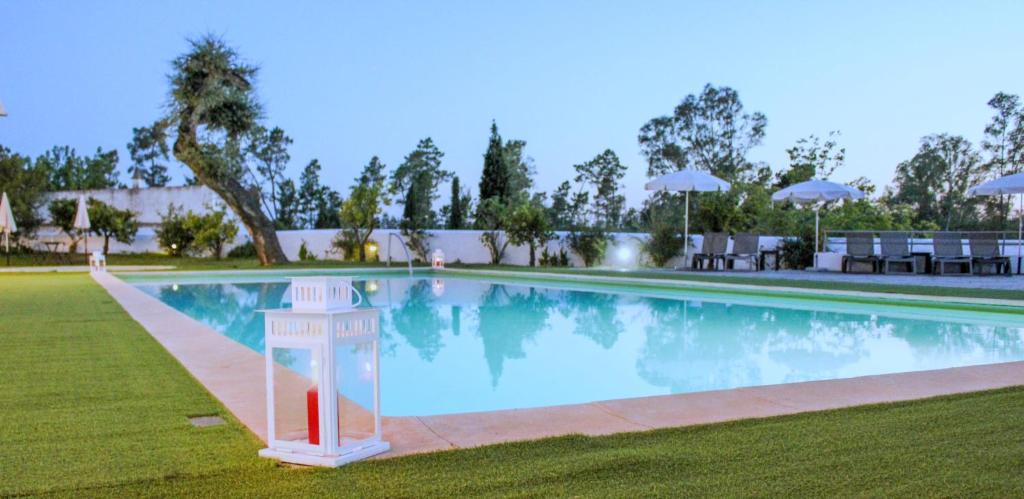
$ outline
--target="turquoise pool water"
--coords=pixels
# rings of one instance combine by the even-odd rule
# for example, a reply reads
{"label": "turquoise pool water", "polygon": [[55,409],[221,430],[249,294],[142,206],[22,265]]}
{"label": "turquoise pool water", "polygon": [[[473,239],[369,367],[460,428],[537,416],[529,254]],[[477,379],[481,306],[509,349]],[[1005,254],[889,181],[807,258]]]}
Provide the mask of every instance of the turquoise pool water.
{"label": "turquoise pool water", "polygon": [[[630,290],[596,285],[567,285],[460,278],[411,278],[382,274],[357,278],[356,285],[370,305],[382,308],[381,389],[383,414],[392,416],[436,414],[545,406],[634,397],[1024,360],[1024,316],[775,297],[735,296],[720,292]],[[282,306],[288,284],[282,280],[223,276],[212,277],[219,282],[133,282],[137,287],[255,351],[263,353],[263,318],[256,310]]]}

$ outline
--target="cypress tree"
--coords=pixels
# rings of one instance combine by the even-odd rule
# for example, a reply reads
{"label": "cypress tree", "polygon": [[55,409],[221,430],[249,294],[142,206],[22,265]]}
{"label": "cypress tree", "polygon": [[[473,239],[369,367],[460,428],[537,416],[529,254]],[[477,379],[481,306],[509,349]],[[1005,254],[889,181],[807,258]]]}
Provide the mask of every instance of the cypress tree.
{"label": "cypress tree", "polygon": [[480,182],[479,197],[481,202],[495,196],[504,202],[508,196],[508,174],[503,156],[503,148],[502,139],[498,132],[496,123],[492,121],[491,134],[487,150],[484,156],[484,164]]}
{"label": "cypress tree", "polygon": [[460,229],[464,227],[465,221],[465,215],[462,210],[460,187],[459,177],[455,176],[452,181],[451,188],[451,197],[449,218],[447,222],[447,229]]}

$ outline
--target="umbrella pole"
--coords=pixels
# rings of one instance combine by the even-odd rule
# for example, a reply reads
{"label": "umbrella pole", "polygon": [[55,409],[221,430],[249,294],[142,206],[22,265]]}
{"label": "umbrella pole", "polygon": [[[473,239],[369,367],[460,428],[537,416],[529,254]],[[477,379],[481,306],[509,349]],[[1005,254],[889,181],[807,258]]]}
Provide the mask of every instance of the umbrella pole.
{"label": "umbrella pole", "polygon": [[4,230],[4,236],[6,256],[6,265],[10,267],[10,260],[9,237],[9,231]]}
{"label": "umbrella pole", "polygon": [[1019,197],[1019,216],[1018,235],[1017,248],[1018,252],[1017,259],[1018,267],[1017,271],[1018,275],[1021,274],[1021,268],[1022,256],[1021,252],[1022,238],[1022,233],[1024,233],[1024,193],[1021,193]]}
{"label": "umbrella pole", "polygon": [[814,254],[813,261],[814,269],[818,271],[818,257],[819,235],[819,210],[816,204],[814,209],[815,215],[815,235]]}
{"label": "umbrella pole", "polygon": [[683,267],[685,268],[689,261],[688,256],[689,243],[688,232],[688,223],[689,201],[689,190],[685,191],[684,228],[684,258]]}

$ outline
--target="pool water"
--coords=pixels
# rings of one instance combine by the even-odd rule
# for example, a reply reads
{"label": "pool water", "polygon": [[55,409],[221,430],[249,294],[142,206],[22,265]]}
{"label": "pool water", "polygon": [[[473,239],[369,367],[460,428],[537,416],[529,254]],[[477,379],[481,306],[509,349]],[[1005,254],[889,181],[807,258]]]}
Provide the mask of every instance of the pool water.
{"label": "pool water", "polygon": [[[1024,322],[1019,315],[734,295],[724,293],[635,290],[576,284],[565,288],[558,285],[459,278],[406,278],[392,274],[357,278],[356,286],[369,306],[381,307],[381,397],[384,416],[424,415],[546,406],[623,398],[921,370],[1020,360],[1024,359]],[[287,282],[223,282],[188,284],[135,282],[137,287],[238,342],[263,354],[263,317],[257,310],[286,306]]]}

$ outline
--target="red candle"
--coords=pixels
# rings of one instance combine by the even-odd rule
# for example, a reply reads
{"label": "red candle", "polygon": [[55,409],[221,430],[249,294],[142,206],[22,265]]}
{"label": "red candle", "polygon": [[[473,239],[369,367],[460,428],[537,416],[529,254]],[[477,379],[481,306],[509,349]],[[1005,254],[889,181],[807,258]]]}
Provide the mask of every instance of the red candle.
{"label": "red candle", "polygon": [[319,445],[319,419],[318,396],[318,387],[315,385],[307,391],[307,420],[309,436],[309,442],[314,445]]}

